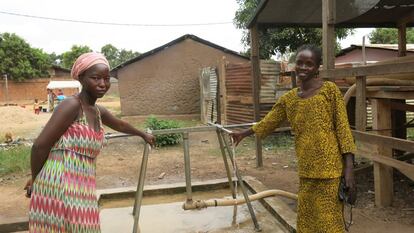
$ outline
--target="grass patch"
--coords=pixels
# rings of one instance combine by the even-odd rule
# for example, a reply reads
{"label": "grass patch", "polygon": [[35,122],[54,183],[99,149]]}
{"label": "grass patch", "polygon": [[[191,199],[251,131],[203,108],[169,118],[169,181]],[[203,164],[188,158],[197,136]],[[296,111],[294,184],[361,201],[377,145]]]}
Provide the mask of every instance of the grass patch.
{"label": "grass patch", "polygon": [[294,137],[289,133],[277,133],[279,134],[272,135],[263,140],[263,146],[264,148],[268,148],[269,150],[278,149],[285,149],[294,147]]}
{"label": "grass patch", "polygon": [[30,150],[31,148],[27,146],[19,146],[17,147],[9,148],[6,150],[4,149],[0,150],[0,176],[3,176],[12,173],[18,172],[22,172],[26,171],[30,169]]}

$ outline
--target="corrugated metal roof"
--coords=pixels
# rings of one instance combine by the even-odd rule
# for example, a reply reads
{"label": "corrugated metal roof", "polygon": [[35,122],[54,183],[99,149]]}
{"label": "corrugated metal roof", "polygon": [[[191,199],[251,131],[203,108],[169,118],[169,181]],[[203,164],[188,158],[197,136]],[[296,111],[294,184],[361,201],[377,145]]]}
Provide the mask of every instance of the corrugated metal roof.
{"label": "corrugated metal roof", "polygon": [[[369,44],[364,46],[367,48],[378,49],[389,50],[398,51],[398,45],[396,44]],[[343,49],[335,56],[340,56],[345,54],[353,50],[362,48],[362,45],[354,45],[354,44],[349,47]],[[407,47],[406,48],[407,52],[414,52],[414,44],[406,44]]]}
{"label": "corrugated metal roof", "polygon": [[[336,0],[336,27],[396,27],[396,23],[402,18],[414,14],[414,0]],[[254,15],[248,25],[249,28],[256,24],[266,27],[321,27],[322,23],[322,0],[262,0],[256,10]],[[414,22],[410,22],[407,26],[414,26]]]}

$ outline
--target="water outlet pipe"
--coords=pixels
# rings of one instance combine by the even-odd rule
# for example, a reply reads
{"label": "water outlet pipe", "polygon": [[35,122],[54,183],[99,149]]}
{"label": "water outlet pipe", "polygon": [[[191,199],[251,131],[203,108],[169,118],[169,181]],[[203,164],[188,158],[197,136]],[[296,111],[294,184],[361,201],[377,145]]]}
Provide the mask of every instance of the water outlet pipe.
{"label": "water outlet pipe", "polygon": [[[246,203],[246,201],[243,197],[238,199],[220,199],[202,200],[198,200],[191,202],[185,202],[182,207],[185,210],[189,210],[200,209],[210,207],[225,206],[229,206],[240,205]],[[281,190],[267,190],[251,195],[249,195],[249,199],[250,201],[254,201],[268,197],[275,196],[280,196],[292,199],[297,200],[297,194],[296,194]]]}

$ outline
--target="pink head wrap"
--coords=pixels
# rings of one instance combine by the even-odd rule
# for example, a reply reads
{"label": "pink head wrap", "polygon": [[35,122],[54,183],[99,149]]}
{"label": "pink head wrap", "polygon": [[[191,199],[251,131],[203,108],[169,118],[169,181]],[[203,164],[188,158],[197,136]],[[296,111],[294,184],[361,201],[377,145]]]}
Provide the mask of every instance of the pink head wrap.
{"label": "pink head wrap", "polygon": [[94,65],[99,64],[103,64],[109,67],[107,68],[110,69],[110,67],[109,63],[105,57],[105,56],[100,53],[92,52],[88,52],[90,53],[85,53],[78,57],[73,66],[71,72],[71,77],[76,80],[78,80],[80,74],[81,74],[86,70]]}

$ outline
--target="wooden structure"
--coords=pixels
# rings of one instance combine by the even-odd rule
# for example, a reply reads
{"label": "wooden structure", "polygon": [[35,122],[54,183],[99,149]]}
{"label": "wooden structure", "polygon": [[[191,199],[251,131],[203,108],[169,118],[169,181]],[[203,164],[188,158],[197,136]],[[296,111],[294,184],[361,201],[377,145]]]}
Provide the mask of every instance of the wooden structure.
{"label": "wooden structure", "polygon": [[[414,6],[410,0],[309,0],[305,1],[297,0],[262,0],[249,24],[251,43],[251,54],[254,102],[255,120],[259,120],[259,88],[260,78],[258,31],[263,28],[270,27],[322,27],[323,37],[323,70],[320,74],[324,79],[336,79],[346,77],[356,77],[356,130],[352,132],[357,141],[358,151],[360,155],[368,157],[374,161],[375,197],[375,203],[379,206],[387,206],[391,204],[393,196],[393,168],[397,169],[408,177],[414,180],[414,165],[403,162],[392,158],[392,148],[409,152],[414,152],[414,142],[403,139],[393,138],[388,132],[380,129],[391,129],[391,109],[398,109],[404,111],[413,111],[412,106],[403,103],[395,104],[389,99],[414,99],[413,87],[366,87],[366,76],[386,75],[414,73],[414,61],[406,62],[337,69],[334,68],[335,27],[391,27],[398,28],[399,45],[398,50],[398,56],[406,56],[406,26],[414,26]],[[366,98],[372,98],[373,108],[373,127],[379,131],[375,134],[365,132],[366,126]],[[256,140],[258,162],[261,161],[261,141]],[[367,143],[372,145],[376,153],[365,153]]]}

